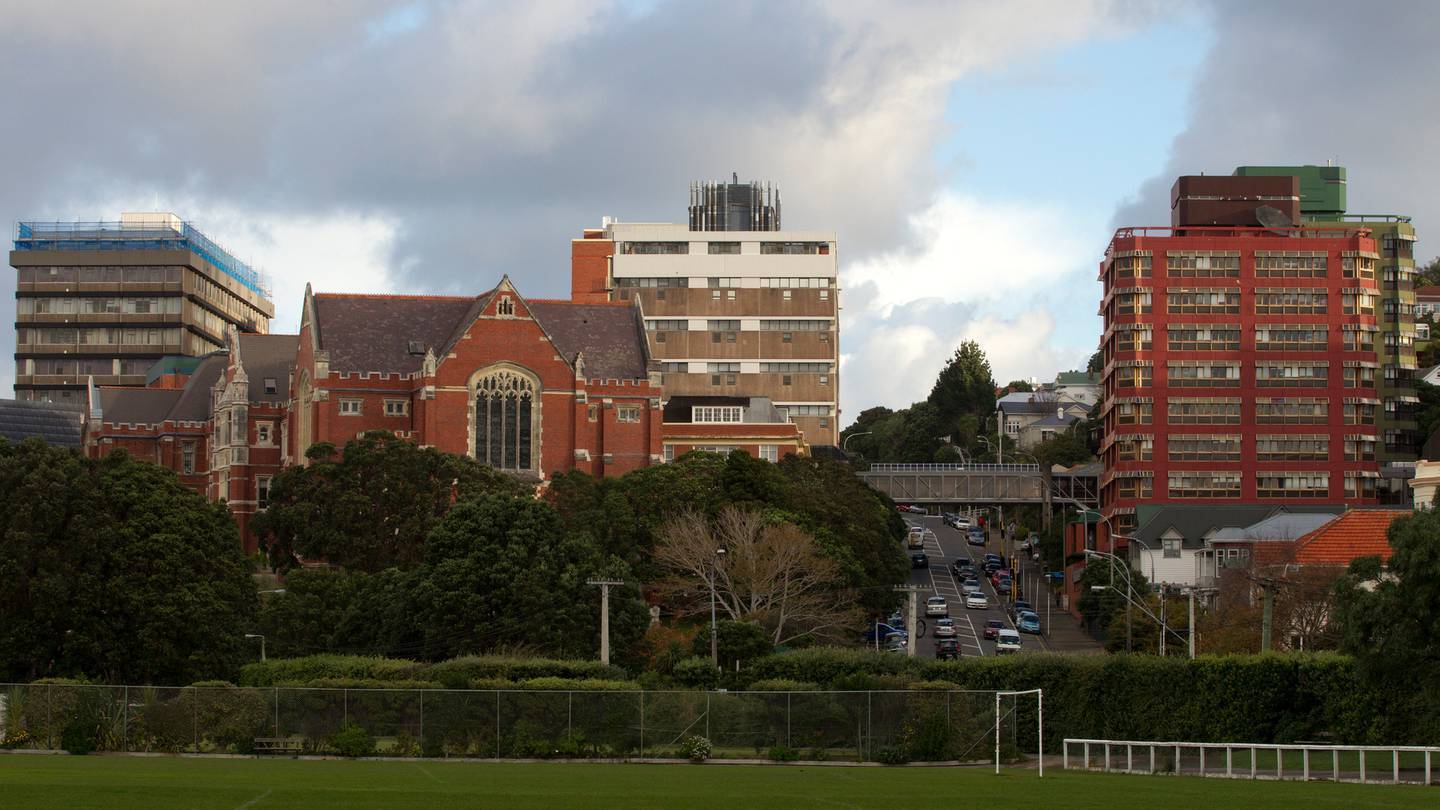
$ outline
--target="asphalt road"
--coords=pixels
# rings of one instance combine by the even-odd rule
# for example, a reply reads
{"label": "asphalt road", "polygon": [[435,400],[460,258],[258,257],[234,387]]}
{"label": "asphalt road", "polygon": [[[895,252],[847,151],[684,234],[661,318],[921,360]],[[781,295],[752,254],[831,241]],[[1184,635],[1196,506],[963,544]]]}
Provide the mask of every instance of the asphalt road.
{"label": "asphalt road", "polygon": [[[934,594],[944,597],[958,631],[962,656],[982,656],[995,654],[995,641],[983,639],[983,629],[988,619],[1001,619],[1007,628],[1016,629],[1006,609],[1010,598],[998,596],[988,579],[982,577],[981,586],[991,606],[984,610],[965,608],[960,586],[949,570],[949,562],[960,557],[969,557],[978,565],[986,552],[1000,554],[1008,560],[1012,549],[1002,547],[996,530],[990,530],[985,547],[969,545],[964,533],[946,526],[939,517],[905,514],[907,524],[926,527],[925,550],[930,562],[928,569],[912,569],[907,583],[926,587],[927,592],[920,594],[918,614],[925,632],[917,639],[917,656],[934,658],[933,620],[924,616],[925,600]],[[1044,636],[1021,634],[1021,653],[1051,651]],[[1040,567],[1025,561],[1015,579],[1034,582]],[[1020,597],[1040,606],[1042,630],[1047,630],[1044,600],[1032,598],[1022,593]]]}

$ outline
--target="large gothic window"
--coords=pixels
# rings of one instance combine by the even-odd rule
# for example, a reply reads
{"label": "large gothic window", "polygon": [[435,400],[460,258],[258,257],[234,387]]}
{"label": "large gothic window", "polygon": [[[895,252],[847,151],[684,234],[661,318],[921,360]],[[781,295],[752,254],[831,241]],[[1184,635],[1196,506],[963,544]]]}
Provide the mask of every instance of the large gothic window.
{"label": "large gothic window", "polygon": [[474,448],[476,459],[494,468],[515,471],[533,471],[537,465],[535,441],[539,419],[536,384],[532,378],[508,368],[482,373],[474,382],[475,431]]}

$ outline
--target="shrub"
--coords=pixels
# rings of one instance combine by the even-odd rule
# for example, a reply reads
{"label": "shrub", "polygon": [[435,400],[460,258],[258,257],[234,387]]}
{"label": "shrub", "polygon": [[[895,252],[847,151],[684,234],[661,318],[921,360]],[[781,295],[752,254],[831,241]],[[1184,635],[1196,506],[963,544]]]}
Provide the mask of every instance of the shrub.
{"label": "shrub", "polygon": [[414,661],[373,656],[335,655],[316,655],[299,658],[277,659],[252,663],[242,667],[240,683],[245,686],[274,686],[283,682],[289,684],[307,683],[323,679],[359,679],[390,682],[416,679],[428,665]]}
{"label": "shrub", "polygon": [[65,725],[61,738],[61,745],[62,749],[73,755],[84,755],[93,752],[97,746],[97,731],[93,722],[78,718]]}
{"label": "shrub", "polygon": [[702,736],[691,735],[682,739],[680,746],[680,753],[690,761],[696,763],[703,762],[710,757],[712,748],[710,740]]}
{"label": "shrub", "polygon": [[340,755],[348,757],[359,757],[370,756],[374,754],[376,746],[373,736],[363,728],[354,724],[346,723],[330,737],[330,745]]}
{"label": "shrub", "polygon": [[747,688],[750,691],[765,691],[784,692],[817,691],[821,688],[816,683],[783,679],[768,679],[751,682]]}
{"label": "shrub", "polygon": [[800,752],[796,749],[786,746],[777,745],[770,748],[767,755],[768,759],[772,761],[783,762],[797,761],[800,757]]}
{"label": "shrub", "polygon": [[684,687],[700,689],[712,689],[718,683],[719,673],[708,659],[692,657],[683,660],[675,665],[673,674],[676,681]]}
{"label": "shrub", "polygon": [[909,757],[904,748],[896,746],[886,746],[879,749],[876,753],[875,760],[883,764],[890,765],[901,765],[909,762]]}

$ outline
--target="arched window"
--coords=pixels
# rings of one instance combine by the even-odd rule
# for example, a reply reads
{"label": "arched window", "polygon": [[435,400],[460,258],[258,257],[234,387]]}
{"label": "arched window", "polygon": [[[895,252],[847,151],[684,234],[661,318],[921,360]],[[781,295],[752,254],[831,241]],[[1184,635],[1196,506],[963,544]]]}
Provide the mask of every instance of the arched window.
{"label": "arched window", "polygon": [[501,368],[480,373],[474,380],[474,453],[476,460],[498,469],[521,472],[534,471],[538,465],[536,442],[540,415],[536,380],[516,370]]}
{"label": "arched window", "polygon": [[515,312],[514,303],[512,299],[508,296],[502,296],[497,305],[497,314],[500,316],[514,316]]}

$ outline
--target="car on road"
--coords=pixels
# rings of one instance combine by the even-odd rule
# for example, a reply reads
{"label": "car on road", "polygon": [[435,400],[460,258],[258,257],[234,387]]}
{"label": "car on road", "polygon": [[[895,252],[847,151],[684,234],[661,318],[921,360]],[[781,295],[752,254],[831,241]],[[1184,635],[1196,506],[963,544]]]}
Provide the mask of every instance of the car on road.
{"label": "car on road", "polygon": [[1021,638],[1017,631],[1009,629],[1003,629],[998,634],[996,640],[996,654],[1003,654],[1014,653],[1021,651]]}
{"label": "car on road", "polygon": [[900,505],[896,507],[899,511],[907,513],[924,515],[928,514],[927,510],[922,507],[911,505]]}
{"label": "car on road", "polygon": [[1001,577],[995,584],[995,588],[998,594],[1002,595],[1002,596],[1010,594],[1012,589],[1012,580],[1008,577]]}
{"label": "car on road", "polygon": [[999,581],[1002,579],[1007,579],[1011,577],[1011,573],[1008,569],[1001,567],[990,572],[989,576],[992,585],[998,586]]}
{"label": "car on road", "polygon": [[924,551],[918,551],[910,555],[910,560],[912,569],[923,569],[928,568],[929,564],[928,558]]}
{"label": "car on road", "polygon": [[978,578],[972,577],[961,582],[961,590],[963,594],[967,596],[973,593],[981,593],[983,589]]}
{"label": "car on road", "polygon": [[1040,621],[1038,615],[1032,612],[1027,611],[1020,613],[1016,621],[1016,627],[1020,632],[1038,635],[1042,632]]}
{"label": "car on road", "polygon": [[952,638],[957,636],[958,632],[954,624],[954,619],[944,618],[937,619],[935,627],[932,633],[933,637],[937,639],[944,638]]}
{"label": "car on road", "polygon": [[973,561],[966,557],[962,557],[951,561],[949,568],[952,574],[957,578],[964,578],[974,573],[974,566]]}
{"label": "car on road", "polygon": [[926,617],[941,617],[950,615],[947,603],[944,597],[939,595],[930,597],[926,600],[925,613]]}
{"label": "car on road", "polygon": [[1024,612],[1035,612],[1033,605],[1029,602],[1023,599],[1012,602],[1008,608],[1012,616],[1018,616]]}
{"label": "car on road", "polygon": [[899,653],[904,653],[908,652],[908,638],[892,635],[886,639],[884,648],[886,652]]}
{"label": "car on road", "polygon": [[988,609],[989,605],[988,599],[983,592],[975,591],[966,595],[965,605],[967,609]]}
{"label": "car on road", "polygon": [[980,567],[988,576],[992,576],[994,572],[1003,569],[1005,564],[1000,559],[987,557]]}
{"label": "car on road", "polygon": [[957,659],[961,657],[961,652],[958,640],[954,638],[942,638],[935,641],[935,658],[939,660],[946,660]]}
{"label": "car on road", "polygon": [[971,522],[968,518],[961,516],[954,516],[950,523],[951,526],[956,529],[962,531],[967,531],[971,526]]}
{"label": "car on road", "polygon": [[977,532],[973,531],[967,534],[967,544],[974,546],[984,546],[986,543],[985,535],[981,532]]}
{"label": "car on road", "polygon": [[925,528],[916,526],[918,527],[911,527],[907,534],[907,548],[914,549],[924,548]]}
{"label": "car on road", "polygon": [[985,622],[983,633],[983,637],[987,640],[994,640],[998,635],[999,631],[1005,628],[1005,624],[1003,620],[999,619],[990,619]]}

